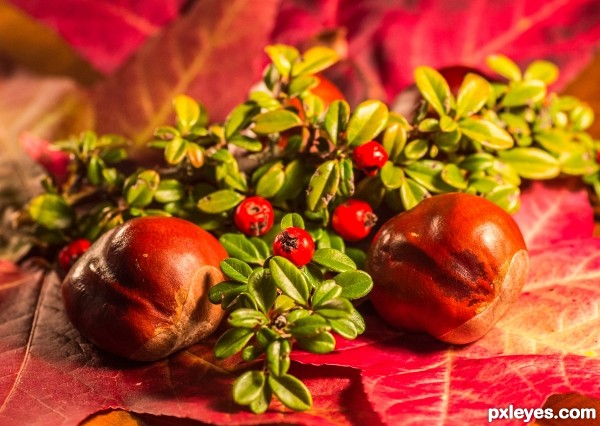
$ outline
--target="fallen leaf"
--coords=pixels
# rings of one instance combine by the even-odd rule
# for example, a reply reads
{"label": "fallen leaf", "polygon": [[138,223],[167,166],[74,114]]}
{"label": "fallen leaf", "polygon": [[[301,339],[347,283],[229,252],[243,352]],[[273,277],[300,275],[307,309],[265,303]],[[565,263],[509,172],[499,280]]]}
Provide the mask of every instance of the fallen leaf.
{"label": "fallen leaf", "polygon": [[304,34],[309,36],[338,27],[348,29],[348,58],[350,65],[352,80],[334,79],[352,101],[357,96],[345,90],[347,86],[356,89],[356,78],[364,83],[365,94],[370,97],[385,92],[387,101],[391,102],[401,90],[412,84],[414,68],[424,65],[441,68],[459,65],[482,69],[487,54],[502,53],[514,59],[522,66],[536,59],[548,59],[556,63],[561,71],[560,81],[553,87],[558,90],[575,77],[592,58],[600,37],[600,4],[593,0],[523,0],[508,2],[498,2],[491,0],[473,0],[457,2],[452,0],[398,2],[380,1],[361,2],[353,1],[324,1],[315,7],[313,1],[295,0],[287,3],[278,16],[274,40],[281,42],[299,42]]}
{"label": "fallen leaf", "polygon": [[[551,413],[558,415],[560,411],[566,409],[570,415],[570,410],[575,409],[577,414],[579,414],[583,417],[578,417],[574,416],[570,419],[566,419],[556,418],[550,415],[545,416],[534,423],[535,425],[544,426],[577,426],[583,423],[588,424],[600,424],[600,416],[596,413],[600,413],[600,399],[587,397],[587,396],[575,393],[568,393],[566,394],[554,394],[549,396],[543,406],[544,409],[552,409]],[[586,409],[594,410],[592,418],[592,413],[584,413],[579,410]]]}
{"label": "fallen leaf", "polygon": [[377,424],[377,417],[371,409],[363,391],[358,370],[332,367],[327,369],[295,365],[292,371],[306,383],[312,392],[315,406],[309,413],[294,413],[275,403],[267,414],[257,416],[244,410],[231,400],[231,385],[241,366],[237,357],[223,361],[216,360],[213,351],[216,336],[162,361],[153,363],[136,363],[114,357],[101,351],[81,337],[66,318],[59,292],[60,279],[53,273],[47,273],[37,268],[21,269],[10,263],[0,261],[0,424],[23,425],[76,425],[98,413],[116,409],[156,416],[198,420],[206,423],[243,425],[292,423],[301,425],[360,424]]}
{"label": "fallen leaf", "polygon": [[126,65],[97,88],[94,97],[98,119],[97,126],[101,133],[119,133],[131,138],[142,147],[151,137],[155,127],[171,122],[172,100],[178,94],[185,93],[206,105],[212,120],[221,121],[236,104],[244,100],[250,87],[257,81],[264,56],[264,48],[267,43],[277,6],[278,0],[265,0],[260,2],[260,6],[249,0],[237,0],[230,2],[209,0],[195,3],[189,12],[150,43],[144,45]]}
{"label": "fallen leaf", "polygon": [[10,2],[58,33],[75,49],[101,72],[110,73],[118,67],[149,38],[157,34],[167,24],[178,16],[183,0],[148,0],[141,3],[124,0],[111,1],[75,0],[56,0],[49,2],[42,1],[10,0]]}
{"label": "fallen leaf", "polygon": [[568,179],[548,182],[531,182],[529,188],[525,189],[521,201],[521,209],[513,216],[520,227],[529,250],[546,247],[561,241],[583,238],[588,238],[592,236],[594,227],[594,216],[586,188],[578,179]]}
{"label": "fallen leaf", "polygon": [[100,74],[86,61],[77,53],[73,47],[58,35],[55,31],[5,0],[0,0],[0,53],[11,59],[11,63],[43,75],[57,75],[71,77],[84,84],[91,84],[99,78]]}
{"label": "fallen leaf", "polygon": [[[539,183],[524,192],[520,220],[525,238],[535,247],[530,252],[530,270],[527,282],[520,298],[490,332],[473,344],[462,346],[447,345],[421,334],[409,334],[390,329],[373,314],[367,313],[367,333],[354,341],[339,340],[337,352],[326,356],[317,356],[306,353],[295,354],[294,360],[315,365],[334,365],[359,368],[369,401],[386,424],[441,424],[445,425],[482,424],[486,422],[489,408],[505,408],[512,404],[521,408],[542,407],[548,396],[556,393],[575,392],[596,398],[600,397],[600,318],[598,310],[600,303],[600,240],[591,238],[591,206],[585,203],[585,191],[554,183],[546,184]],[[584,223],[573,219],[576,208],[590,223]],[[576,239],[559,241],[561,235]],[[538,223],[546,232],[540,234]],[[544,245],[543,236],[549,237]]]}

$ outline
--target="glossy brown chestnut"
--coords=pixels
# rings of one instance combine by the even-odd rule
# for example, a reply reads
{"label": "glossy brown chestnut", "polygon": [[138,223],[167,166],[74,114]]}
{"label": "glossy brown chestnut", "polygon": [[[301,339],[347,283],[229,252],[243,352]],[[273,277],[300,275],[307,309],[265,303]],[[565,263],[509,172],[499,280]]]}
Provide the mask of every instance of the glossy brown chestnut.
{"label": "glossy brown chestnut", "polygon": [[459,193],[448,193],[426,199],[411,210],[398,214],[383,225],[376,235],[368,252],[366,268],[374,280],[371,300],[376,310],[385,321],[398,328],[410,331],[423,331],[445,342],[460,344],[472,342],[483,336],[518,297],[525,281],[528,269],[528,254],[522,234],[512,217],[495,204],[481,197]]}
{"label": "glossy brown chestnut", "polygon": [[220,306],[211,304],[208,298],[209,287],[224,280],[218,265],[228,255],[216,238],[196,225],[182,219],[161,217],[146,217],[131,220],[101,236],[72,267],[62,284],[62,295],[68,317],[81,334],[106,351],[134,360],[151,361],[163,358],[178,350],[191,345],[211,334],[225,315]]}

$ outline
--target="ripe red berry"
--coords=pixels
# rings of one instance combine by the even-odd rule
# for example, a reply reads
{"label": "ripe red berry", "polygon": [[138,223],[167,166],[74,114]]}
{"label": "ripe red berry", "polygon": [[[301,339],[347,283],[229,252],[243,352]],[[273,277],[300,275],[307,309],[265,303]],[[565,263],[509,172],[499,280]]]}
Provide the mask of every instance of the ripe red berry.
{"label": "ripe red berry", "polygon": [[370,141],[355,148],[353,152],[353,160],[356,167],[364,171],[368,176],[373,176],[381,169],[388,159],[389,157],[383,146],[375,141]]}
{"label": "ripe red berry", "polygon": [[283,230],[277,234],[273,244],[273,253],[277,256],[281,256],[289,260],[297,266],[300,267],[305,265],[310,262],[315,251],[315,245],[313,240],[309,233],[303,229],[298,227],[291,227]]}
{"label": "ripe red berry", "polygon": [[91,244],[89,240],[85,239],[78,239],[63,247],[60,251],[58,255],[58,261],[59,265],[64,272],[68,271],[78,258],[89,248]]}
{"label": "ripe red berry", "polygon": [[350,199],[335,208],[332,218],[332,225],[334,229],[344,240],[351,241],[358,241],[366,237],[377,221],[377,217],[373,212],[372,208],[368,202],[355,199]]}
{"label": "ripe red berry", "polygon": [[266,199],[259,196],[255,196],[244,199],[236,208],[233,219],[236,226],[241,232],[248,236],[261,236],[268,232],[273,225],[274,221],[274,212],[271,203]]}

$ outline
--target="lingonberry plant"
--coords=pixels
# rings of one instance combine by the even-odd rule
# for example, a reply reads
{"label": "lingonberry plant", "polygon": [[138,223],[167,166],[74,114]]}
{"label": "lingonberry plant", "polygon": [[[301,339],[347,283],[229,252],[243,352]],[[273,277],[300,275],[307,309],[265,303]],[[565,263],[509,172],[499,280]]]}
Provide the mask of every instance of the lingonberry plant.
{"label": "lingonberry plant", "polygon": [[245,372],[233,384],[233,397],[237,403],[248,406],[255,413],[265,412],[273,395],[290,408],[301,411],[311,408],[312,400],[310,393],[302,382],[288,373],[292,348],[296,344],[303,349],[315,353],[328,353],[335,349],[335,341],[332,332],[352,340],[365,329],[364,321],[350,300],[366,296],[372,287],[372,280],[368,274],[358,270],[355,262],[341,251],[331,248],[321,248],[314,252],[314,244],[300,216],[290,214],[283,217],[280,230],[273,246],[273,255],[265,250],[263,245],[240,234],[224,234],[220,242],[237,256],[222,261],[221,269],[230,280],[212,287],[209,297],[213,303],[221,303],[222,307],[231,312],[227,320],[232,328],[225,332],[215,344],[216,357],[225,358],[241,351],[244,361],[252,361],[263,355],[262,369]]}
{"label": "lingonberry plant", "polygon": [[[230,256],[220,267],[229,279],[214,288],[210,299],[228,309],[231,328],[220,339],[215,350],[220,358],[241,351],[245,361],[262,360],[262,369],[243,374],[234,385],[234,400],[256,412],[265,411],[273,394],[293,409],[308,409],[311,399],[306,387],[288,373],[290,351],[295,345],[321,354],[332,350],[335,343],[331,331],[351,339],[364,330],[360,316],[349,300],[367,295],[372,279],[362,270],[365,255],[361,248],[346,243],[366,238],[379,211],[404,211],[436,193],[463,192],[484,197],[512,213],[519,208],[519,188],[523,179],[550,179],[562,174],[580,176],[600,195],[599,144],[586,131],[594,119],[592,108],[574,98],[547,91],[559,71],[550,62],[536,61],[522,72],[512,60],[500,55],[489,57],[486,63],[497,75],[492,82],[475,73],[467,73],[455,95],[440,72],[428,67],[418,67],[413,74],[422,97],[410,119],[397,113],[378,100],[366,100],[352,107],[337,94],[334,100],[321,98],[322,72],[339,60],[334,50],[317,46],[301,54],[295,47],[274,44],[265,48],[271,62],[264,71],[262,84],[230,112],[224,123],[211,123],[202,104],[182,94],[174,99],[175,123],[158,127],[148,146],[161,150],[165,162],[146,169],[128,159],[127,140],[116,135],[97,135],[91,131],[54,145],[71,155],[69,178],[63,183],[49,177],[44,182],[45,192],[29,202],[21,221],[32,242],[44,249],[59,248],[82,237],[94,242],[103,233],[132,218],[153,215],[182,217],[215,234]],[[281,230],[271,224],[283,217]],[[312,249],[301,242],[314,244]]]}

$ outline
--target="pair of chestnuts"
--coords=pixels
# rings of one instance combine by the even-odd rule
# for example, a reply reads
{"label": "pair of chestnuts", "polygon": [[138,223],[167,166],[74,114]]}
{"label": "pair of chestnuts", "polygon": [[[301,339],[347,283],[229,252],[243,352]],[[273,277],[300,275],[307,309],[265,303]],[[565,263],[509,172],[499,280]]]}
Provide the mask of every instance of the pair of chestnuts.
{"label": "pair of chestnuts", "polygon": [[[522,235],[513,219],[498,206],[480,197],[452,192],[427,199],[409,211],[398,214],[383,225],[374,238],[368,253],[366,266],[374,281],[371,302],[385,322],[402,329],[426,332],[443,341],[460,344],[474,341],[487,332],[517,298],[527,275],[528,255]],[[211,304],[207,297],[210,287],[224,280],[218,264],[228,255],[215,237],[190,222],[177,218],[150,217],[134,219],[106,233],[87,250],[72,267],[62,283],[62,295],[68,317],[80,332],[99,347],[118,355],[135,360],[148,361],[160,359],[191,345],[213,333],[225,315],[220,306]]]}

